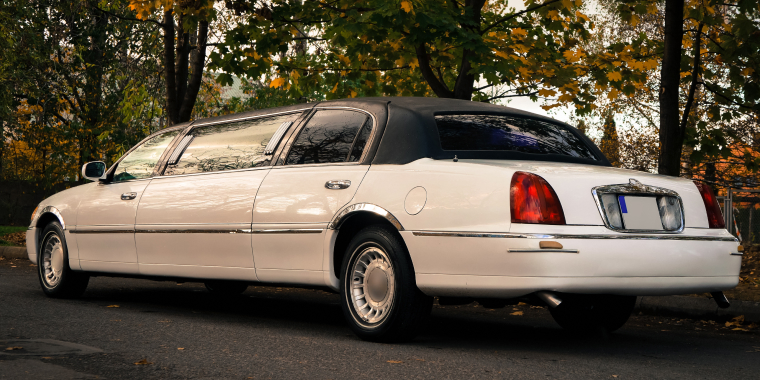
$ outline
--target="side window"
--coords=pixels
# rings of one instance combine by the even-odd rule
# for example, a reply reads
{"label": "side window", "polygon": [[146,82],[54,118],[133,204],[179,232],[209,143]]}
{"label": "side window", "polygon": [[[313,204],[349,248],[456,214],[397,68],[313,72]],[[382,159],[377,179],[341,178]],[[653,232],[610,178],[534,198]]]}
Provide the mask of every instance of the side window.
{"label": "side window", "polygon": [[262,118],[232,123],[195,128],[187,135],[193,138],[182,154],[176,164],[168,166],[163,175],[176,175],[251,168],[270,165],[271,156],[264,154],[265,148],[279,127],[285,123],[295,121],[300,114],[296,113],[272,117]]}
{"label": "side window", "polygon": [[371,133],[372,123],[367,114],[361,112],[342,110],[320,110],[315,113],[300,133],[295,141],[285,162],[285,165],[329,163],[358,161]]}
{"label": "side window", "polygon": [[130,153],[119,162],[114,172],[113,178],[113,182],[117,182],[129,180],[146,178],[150,177],[162,154],[166,149],[174,138],[181,132],[177,130],[175,131],[167,132],[154,137],[144,143]]}

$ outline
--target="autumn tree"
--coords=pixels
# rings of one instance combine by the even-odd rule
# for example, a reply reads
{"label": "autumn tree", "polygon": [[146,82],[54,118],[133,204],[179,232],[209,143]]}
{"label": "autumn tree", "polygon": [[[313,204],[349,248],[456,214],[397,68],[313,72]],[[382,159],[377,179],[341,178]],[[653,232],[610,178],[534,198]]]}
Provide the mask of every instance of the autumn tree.
{"label": "autumn tree", "polygon": [[[224,42],[211,57],[211,68],[231,74],[253,78],[270,75],[272,87],[285,89],[294,99],[314,93],[314,89],[325,88],[328,98],[351,97],[362,95],[416,95],[492,101],[514,96],[558,96],[567,100],[579,96],[581,84],[577,80],[581,67],[576,65],[584,55],[578,44],[589,37],[589,19],[580,12],[581,0],[525,1],[526,10],[519,11],[509,8],[507,1],[464,0],[393,1],[377,0],[355,1],[341,0],[325,2],[299,1],[248,2],[231,0],[225,3],[241,15],[237,26],[225,34]],[[219,78],[227,84],[231,78],[228,74]],[[309,54],[295,54],[297,48]]]}
{"label": "autumn tree", "polygon": [[[159,25],[163,33],[163,56],[165,91],[165,106],[169,125],[184,122],[190,120],[201,86],[205,69],[210,23],[216,16],[213,0],[180,1],[168,0],[130,0],[130,8],[136,12],[138,19]],[[162,15],[160,20],[152,18],[157,14]]]}
{"label": "autumn tree", "polygon": [[621,166],[620,153],[620,144],[613,112],[609,112],[605,118],[603,128],[603,135],[599,145],[600,149],[608,159],[613,166],[619,167]]}

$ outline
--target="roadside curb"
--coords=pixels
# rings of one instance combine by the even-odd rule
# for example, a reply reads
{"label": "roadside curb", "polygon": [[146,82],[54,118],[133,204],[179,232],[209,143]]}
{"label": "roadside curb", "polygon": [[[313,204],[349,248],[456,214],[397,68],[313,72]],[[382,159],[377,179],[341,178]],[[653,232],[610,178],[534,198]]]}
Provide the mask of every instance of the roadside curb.
{"label": "roadside curb", "polygon": [[0,246],[0,256],[4,257],[7,259],[28,259],[28,255],[26,247],[4,246]]}
{"label": "roadside curb", "polygon": [[719,308],[713,299],[687,296],[645,296],[637,298],[635,310],[648,314],[663,316],[667,316],[684,317],[697,319],[720,318],[724,319],[731,318],[743,315],[746,322],[760,322],[760,302],[734,300],[730,300],[730,307],[726,309]]}

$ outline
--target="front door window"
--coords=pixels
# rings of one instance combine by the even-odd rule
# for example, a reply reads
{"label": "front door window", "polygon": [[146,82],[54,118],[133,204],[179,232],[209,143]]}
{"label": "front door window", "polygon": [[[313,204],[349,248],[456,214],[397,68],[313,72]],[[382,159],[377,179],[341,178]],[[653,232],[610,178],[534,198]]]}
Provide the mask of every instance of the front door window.
{"label": "front door window", "polygon": [[171,142],[181,131],[175,130],[158,135],[150,139],[140,146],[135,149],[120,161],[114,171],[113,182],[119,182],[129,180],[147,178],[151,176],[161,156]]}

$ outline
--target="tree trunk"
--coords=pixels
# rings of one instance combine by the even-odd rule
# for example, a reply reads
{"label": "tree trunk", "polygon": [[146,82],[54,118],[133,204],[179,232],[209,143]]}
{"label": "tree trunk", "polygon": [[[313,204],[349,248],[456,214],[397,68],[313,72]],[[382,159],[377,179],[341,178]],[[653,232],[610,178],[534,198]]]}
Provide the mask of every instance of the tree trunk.
{"label": "tree trunk", "polygon": [[184,122],[190,120],[195,102],[202,83],[203,73],[205,66],[205,62],[209,22],[200,20],[197,32],[197,47],[192,53],[190,58],[191,74],[183,100],[182,106],[179,113],[180,122]]}
{"label": "tree trunk", "polygon": [[163,24],[164,34],[164,60],[165,70],[166,92],[167,125],[170,126],[179,122],[178,113],[178,99],[176,98],[175,65],[174,42],[174,35],[175,29],[174,24],[173,11],[170,9],[164,12],[164,20]]}
{"label": "tree trunk", "polygon": [[679,101],[680,66],[683,29],[683,14],[684,0],[666,0],[665,9],[665,27],[663,60],[661,74],[661,83],[659,96],[660,110],[660,153],[658,165],[658,172],[665,175],[680,176],[680,163],[683,141],[683,136],[680,128]]}

